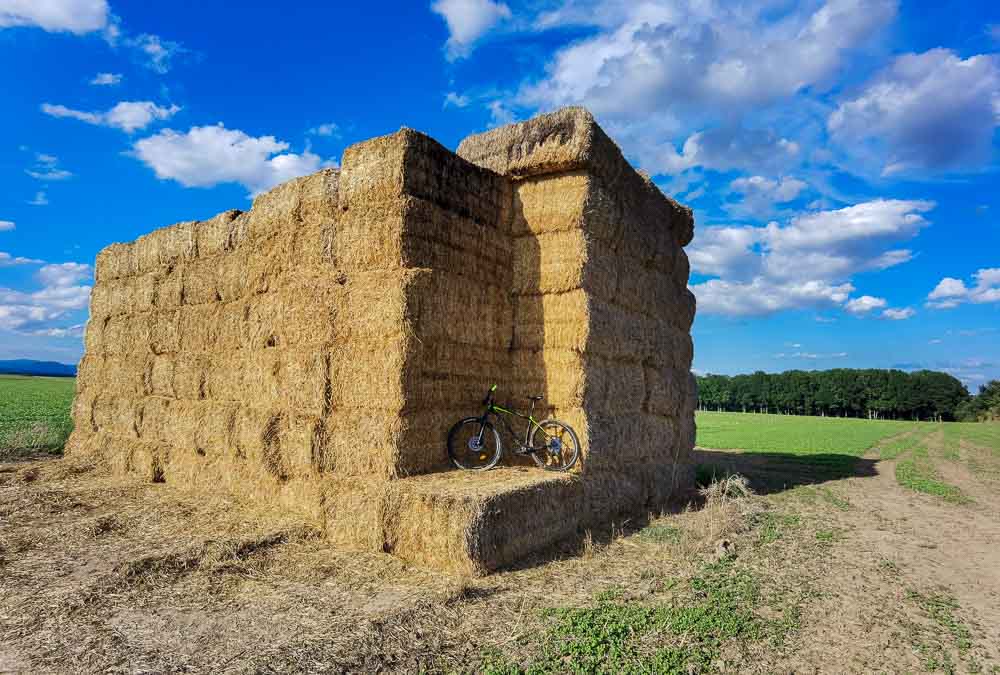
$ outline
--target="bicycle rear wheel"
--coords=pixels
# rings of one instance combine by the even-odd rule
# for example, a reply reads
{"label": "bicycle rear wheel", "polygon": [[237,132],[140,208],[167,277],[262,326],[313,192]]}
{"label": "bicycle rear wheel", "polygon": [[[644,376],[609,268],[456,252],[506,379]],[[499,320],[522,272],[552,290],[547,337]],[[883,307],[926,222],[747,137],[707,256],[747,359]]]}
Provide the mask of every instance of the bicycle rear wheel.
{"label": "bicycle rear wheel", "polygon": [[491,424],[479,418],[466,418],[455,424],[449,432],[448,437],[448,448],[449,458],[456,467],[467,470],[486,470],[492,468],[499,462],[502,453],[501,440],[499,434]]}
{"label": "bicycle rear wheel", "polygon": [[535,449],[531,454],[536,463],[544,469],[554,471],[567,471],[574,466],[578,459],[580,450],[580,445],[576,432],[568,425],[555,419],[548,419],[539,423],[531,436],[531,446]]}

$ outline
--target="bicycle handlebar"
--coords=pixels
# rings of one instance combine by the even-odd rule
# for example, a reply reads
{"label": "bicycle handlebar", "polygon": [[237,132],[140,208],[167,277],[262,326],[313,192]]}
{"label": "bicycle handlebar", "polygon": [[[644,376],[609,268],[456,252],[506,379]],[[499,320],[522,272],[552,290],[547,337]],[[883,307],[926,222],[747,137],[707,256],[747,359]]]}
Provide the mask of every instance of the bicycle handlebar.
{"label": "bicycle handlebar", "polygon": [[483,401],[483,405],[488,406],[491,404],[494,398],[494,393],[497,389],[497,385],[493,384],[491,388],[488,391],[486,396]]}

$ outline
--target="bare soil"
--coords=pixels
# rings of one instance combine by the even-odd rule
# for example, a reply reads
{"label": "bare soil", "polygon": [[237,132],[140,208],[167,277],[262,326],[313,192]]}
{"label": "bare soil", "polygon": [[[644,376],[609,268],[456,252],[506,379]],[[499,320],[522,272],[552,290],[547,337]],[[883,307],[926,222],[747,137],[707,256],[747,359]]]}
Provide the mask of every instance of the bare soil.
{"label": "bare soil", "polygon": [[683,607],[700,599],[686,590],[689,581],[721,561],[753,584],[752,625],[765,627],[699,643],[698,627],[636,633],[626,670],[642,671],[640,657],[669,646],[682,655],[694,643],[713,646],[678,670],[738,672],[1000,672],[1000,496],[997,452],[963,443],[957,457],[944,458],[939,436],[926,441],[941,477],[970,498],[960,504],[903,488],[895,478],[896,460],[879,460],[877,450],[858,462],[852,475],[825,476],[814,466],[732,451],[698,450],[696,460],[745,474],[758,495],[710,495],[680,510],[593,533],[510,570],[479,579],[450,577],[408,566],[390,556],[333,551],[312,526],[294,517],[256,510],[224,496],[188,493],[164,484],[121,483],[87,466],[49,457],[0,465],[0,672],[448,672],[552,670],[551,654],[560,653],[565,670],[578,666],[572,648],[590,643],[558,632],[552,609]]}

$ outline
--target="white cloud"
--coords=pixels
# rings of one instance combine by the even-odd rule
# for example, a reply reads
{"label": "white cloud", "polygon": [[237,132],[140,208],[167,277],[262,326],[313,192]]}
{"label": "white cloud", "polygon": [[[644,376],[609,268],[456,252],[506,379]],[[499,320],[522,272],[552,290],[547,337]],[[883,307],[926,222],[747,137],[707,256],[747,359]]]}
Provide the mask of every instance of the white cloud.
{"label": "white cloud", "polygon": [[117,86],[121,81],[124,75],[113,73],[102,72],[97,74],[90,82],[91,85],[98,86]]}
{"label": "white cloud", "polygon": [[107,26],[109,21],[109,8],[106,0],[0,0],[0,29],[10,27],[22,26],[37,27],[49,32],[70,32],[78,35],[101,30]]}
{"label": "white cloud", "polygon": [[504,3],[491,0],[436,0],[431,6],[432,11],[442,16],[446,22],[450,36],[446,44],[449,61],[469,55],[478,40],[500,22],[512,18],[511,9]]}
{"label": "white cloud", "polygon": [[894,308],[887,308],[882,313],[882,318],[890,320],[905,320],[910,318],[916,314],[915,310],[911,308],[902,308],[898,309]]}
{"label": "white cloud", "polygon": [[142,56],[143,64],[148,68],[160,74],[168,73],[172,65],[172,61],[177,55],[188,51],[178,43],[163,39],[156,35],[148,34],[142,34],[132,38],[126,38],[123,43],[135,50]]}
{"label": "white cloud", "polygon": [[882,173],[888,175],[914,170],[957,169],[976,167],[988,161],[991,155],[994,130],[1000,123],[1000,63],[996,55],[976,55],[963,60],[952,51],[938,48],[919,54],[906,54],[899,57],[868,84],[857,97],[843,103],[829,116],[828,126],[833,138],[851,152],[869,157],[881,163]]}
{"label": "white cloud", "polygon": [[91,265],[73,262],[57,264],[48,264],[39,269],[36,276],[41,283],[46,286],[63,287],[73,286],[80,282],[92,279],[92,270]]}
{"label": "white cloud", "polygon": [[748,215],[761,218],[770,216],[774,213],[776,205],[793,201],[808,187],[805,182],[791,177],[783,177],[776,179],[767,178],[763,176],[756,175],[733,180],[730,184],[730,188],[741,196],[737,202],[724,204],[724,208],[732,215]]}
{"label": "white cloud", "polygon": [[45,191],[38,191],[32,199],[26,202],[30,205],[37,206],[44,206],[49,204],[49,202]]}
{"label": "white cloud", "polygon": [[801,351],[793,353],[778,353],[773,356],[780,359],[786,358],[812,360],[841,358],[845,358],[849,355],[847,352],[825,353],[827,354],[820,353],[804,352]]}
{"label": "white cloud", "polygon": [[13,231],[16,227],[15,222],[6,220],[0,220],[0,232],[7,231]]}
{"label": "white cloud", "polygon": [[948,277],[943,278],[927,297],[926,305],[931,308],[938,309],[945,309],[952,308],[964,303],[982,304],[1000,302],[1000,268],[982,268],[972,275],[974,282],[972,286],[968,286],[960,279]]}
{"label": "white cloud", "polygon": [[873,310],[886,307],[887,303],[886,299],[863,294],[862,296],[849,300],[845,305],[845,310],[853,314],[858,316],[866,314]]}
{"label": "white cloud", "polygon": [[0,251],[0,267],[8,267],[16,265],[29,264],[40,264],[45,261],[23,257],[15,257],[8,253]]}
{"label": "white cloud", "polygon": [[445,97],[444,107],[452,106],[460,108],[463,108],[468,106],[470,102],[469,96],[459,94],[456,92],[448,92]]}
{"label": "white cloud", "polygon": [[332,122],[328,122],[309,129],[308,134],[327,137],[339,136],[339,129],[338,125]]}
{"label": "white cloud", "polygon": [[[822,83],[840,68],[848,51],[861,44],[896,16],[896,0],[828,0],[816,9],[813,4],[789,11],[779,20],[770,20],[775,15],[773,3],[709,3],[693,0],[676,2],[617,3],[617,12],[604,12],[605,30],[559,51],[546,78],[522,91],[523,99],[547,108],[581,102],[599,114],[623,114],[634,117],[702,104],[744,108],[770,102]],[[562,20],[572,22],[574,18],[566,15]],[[586,6],[596,13],[593,2]],[[550,14],[548,25],[556,25]]]}
{"label": "white cloud", "polygon": [[155,120],[167,120],[182,109],[174,104],[168,108],[159,106],[149,101],[122,101],[106,112],[90,112],[75,110],[62,105],[42,104],[41,109],[45,114],[56,117],[66,117],[76,119],[91,124],[118,128],[128,133],[145,128]]}
{"label": "white cloud", "polygon": [[25,170],[26,174],[36,179],[48,182],[64,180],[70,178],[74,175],[69,171],[58,167],[58,158],[52,155],[40,153],[36,153],[36,160],[33,167]]}
{"label": "white cloud", "polygon": [[690,286],[697,297],[700,312],[740,316],[767,314],[788,309],[817,308],[841,306],[855,314],[867,305],[869,310],[885,306],[885,301],[869,296],[850,299],[852,276],[865,270],[880,269],[911,259],[910,250],[892,248],[898,241],[914,236],[927,222],[921,214],[933,208],[934,203],[923,201],[876,200],[837,210],[808,213],[797,216],[784,226],[774,221],[763,227],[711,227],[697,229],[694,241],[687,250],[692,272],[717,278]]}
{"label": "white cloud", "polygon": [[90,265],[71,262],[58,264],[48,264],[39,269],[35,276],[42,286],[41,290],[26,292],[0,287],[0,329],[15,331],[28,334],[61,337],[81,335],[81,328],[79,324],[67,326],[53,326],[52,323],[62,321],[72,313],[87,308],[92,286],[80,282],[91,280],[92,270]]}
{"label": "white cloud", "polygon": [[319,156],[307,151],[300,154],[288,153],[289,144],[270,136],[252,137],[239,130],[230,130],[220,124],[216,126],[193,127],[186,134],[167,129],[153,136],[137,141],[133,147],[134,155],[153,169],[158,178],[175,180],[186,187],[209,187],[220,183],[235,182],[243,185],[254,195],[289,179],[314,172],[323,165]]}
{"label": "white cloud", "polygon": [[780,170],[799,160],[800,144],[766,129],[747,129],[733,125],[718,127],[693,133],[684,142],[679,153],[671,140],[664,140],[665,130],[650,126],[648,119],[639,123],[623,125],[609,125],[615,136],[621,138],[639,161],[642,167],[654,174],[676,174],[695,167],[725,171],[737,169],[750,170]]}

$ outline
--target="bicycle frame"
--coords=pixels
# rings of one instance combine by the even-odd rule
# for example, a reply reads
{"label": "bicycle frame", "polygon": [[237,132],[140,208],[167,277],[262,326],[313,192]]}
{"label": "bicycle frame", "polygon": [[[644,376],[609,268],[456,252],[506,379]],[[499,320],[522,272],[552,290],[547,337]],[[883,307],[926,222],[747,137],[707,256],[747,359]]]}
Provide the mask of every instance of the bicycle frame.
{"label": "bicycle frame", "polygon": [[[519,445],[521,452],[534,452],[544,448],[536,448],[529,445],[532,433],[536,429],[542,429],[543,434],[546,433],[533,416],[535,401],[532,399],[530,412],[526,415],[517,411],[508,409],[495,404],[493,400],[493,389],[491,389],[486,401],[486,409],[481,418],[483,425],[480,429],[479,439],[481,443],[485,429],[485,424],[491,416],[502,421],[508,435]],[[525,432],[523,443],[519,440],[507,417],[518,417],[528,421]]]}

